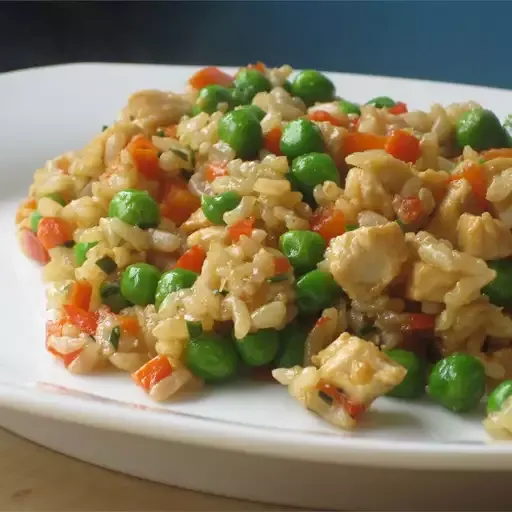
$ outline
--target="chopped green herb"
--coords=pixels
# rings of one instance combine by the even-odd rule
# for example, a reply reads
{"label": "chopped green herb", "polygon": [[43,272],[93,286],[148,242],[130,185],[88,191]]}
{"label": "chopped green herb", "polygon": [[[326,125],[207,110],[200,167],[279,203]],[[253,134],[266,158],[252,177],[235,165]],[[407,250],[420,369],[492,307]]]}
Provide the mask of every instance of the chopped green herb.
{"label": "chopped green herb", "polygon": [[287,273],[282,273],[273,276],[269,278],[268,279],[267,281],[271,283],[275,283],[280,282],[287,280],[289,276],[288,275]]}
{"label": "chopped green herb", "polygon": [[186,321],[187,328],[189,336],[191,339],[196,338],[202,334],[203,333],[202,322]]}
{"label": "chopped green herb", "polygon": [[347,224],[345,227],[345,229],[347,232],[352,231],[358,229],[359,226],[356,224]]}
{"label": "chopped green herb", "polygon": [[362,327],[359,332],[359,336],[362,337],[366,336],[373,333],[374,332],[376,332],[376,327],[372,324],[367,324]]}
{"label": "chopped green herb", "polygon": [[180,150],[174,149],[171,148],[170,151],[183,160],[188,162],[189,161],[189,157],[188,153]]}
{"label": "chopped green herb", "polygon": [[156,135],[159,137],[165,137],[165,134],[163,130],[157,130]]}
{"label": "chopped green herb", "polygon": [[64,242],[63,246],[67,248],[73,248],[75,244],[74,240],[70,240],[65,242]]}
{"label": "chopped green herb", "polygon": [[188,147],[190,158],[190,163],[192,167],[195,167],[196,163],[196,155],[192,148]]}
{"label": "chopped green herb", "polygon": [[100,296],[102,300],[102,303],[109,307],[113,313],[117,314],[123,309],[132,305],[131,303],[124,298],[121,294],[120,289],[120,285],[117,283],[108,283],[106,282],[101,285],[100,290]]}
{"label": "chopped green herb", "polygon": [[480,158],[479,161],[480,164],[485,164],[486,160],[484,158]]}
{"label": "chopped green herb", "polygon": [[114,348],[117,351],[121,334],[119,325],[113,328],[109,337],[109,342]]}
{"label": "chopped green herb", "polygon": [[108,129],[108,125],[103,125],[102,128],[102,132],[106,131]]}
{"label": "chopped green herb", "polygon": [[323,401],[329,405],[331,405],[333,402],[333,398],[322,391],[319,391],[318,395]]}
{"label": "chopped green herb", "polygon": [[109,274],[113,272],[117,269],[117,265],[113,259],[108,256],[106,256],[96,261],[96,264],[104,273]]}

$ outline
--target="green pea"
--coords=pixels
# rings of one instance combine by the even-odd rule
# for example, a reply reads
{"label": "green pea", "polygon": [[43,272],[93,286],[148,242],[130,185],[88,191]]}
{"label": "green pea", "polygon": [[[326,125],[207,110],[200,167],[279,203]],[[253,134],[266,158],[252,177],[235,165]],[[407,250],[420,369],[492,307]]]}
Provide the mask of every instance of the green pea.
{"label": "green pea", "polygon": [[176,268],[163,274],[158,283],[155,296],[155,305],[157,310],[159,309],[163,301],[169,294],[183,289],[187,289],[192,287],[198,277],[198,274],[192,271],[180,268]]}
{"label": "green pea", "polygon": [[237,111],[245,111],[251,113],[257,118],[258,122],[260,122],[264,118],[266,114],[264,110],[257,106],[257,105],[252,104],[250,105],[244,105],[236,108]]}
{"label": "green pea", "polygon": [[93,242],[82,242],[75,244],[74,249],[75,263],[78,267],[83,265],[86,260],[88,250],[99,243],[95,241]]}
{"label": "green pea", "polygon": [[40,221],[43,217],[37,210],[31,213],[29,220],[30,223],[30,227],[33,232],[37,233],[38,226]]}
{"label": "green pea", "polygon": [[425,391],[426,381],[426,365],[422,359],[412,352],[400,349],[393,349],[384,351],[390,358],[404,367],[408,371],[403,381],[392,389],[388,394],[389,396],[414,399],[423,395]]}
{"label": "green pea", "polygon": [[330,273],[319,270],[313,270],[304,275],[296,282],[297,304],[300,311],[307,314],[312,313],[316,313],[327,307],[332,306],[335,301],[340,295],[342,291]]}
{"label": "green pea", "polygon": [[340,186],[340,176],[336,165],[330,155],[323,153],[310,153],[298,157],[293,160],[290,172],[296,179],[299,183],[300,189],[302,193],[312,196],[315,187],[322,184],[326,181],[331,181]]}
{"label": "green pea", "polygon": [[506,380],[499,384],[493,391],[490,395],[488,399],[487,408],[487,413],[490,414],[496,412],[500,412],[504,404],[512,395],[512,380]]}
{"label": "green pea", "polygon": [[298,73],[292,83],[292,94],[301,98],[307,106],[312,105],[317,102],[328,102],[334,100],[335,90],[335,86],[325,75],[315,70],[305,70],[299,73]]}
{"label": "green pea", "polygon": [[239,365],[239,361],[237,353],[233,343],[214,333],[204,333],[199,336],[190,340],[186,346],[185,355],[186,365],[193,374],[203,379],[207,382],[217,382],[229,379],[236,375]]}
{"label": "green pea", "polygon": [[279,368],[290,368],[297,365],[303,366],[304,363],[306,339],[308,335],[308,331],[295,322],[286,326],[279,334],[281,345],[278,355],[275,361],[275,366]]}
{"label": "green pea", "polygon": [[338,102],[339,107],[342,112],[348,115],[349,114],[354,114],[361,115],[360,107],[356,104],[351,102],[344,99],[340,99]]}
{"label": "green pea", "polygon": [[281,235],[279,243],[281,252],[287,257],[291,264],[297,272],[302,273],[314,269],[319,262],[323,259],[326,247],[326,243],[323,237],[316,232],[303,230],[292,230]]}
{"label": "green pea", "polygon": [[235,88],[233,92],[233,96],[237,104],[250,104],[255,95],[260,92],[266,92],[271,90],[272,86],[268,78],[259,71],[254,69],[242,69],[237,75],[234,81]]}
{"label": "green pea", "polygon": [[229,191],[213,196],[203,195],[201,199],[201,208],[206,218],[211,222],[218,225],[225,224],[223,217],[224,213],[228,212],[234,209],[239,205],[241,198],[236,192]]}
{"label": "green pea", "polygon": [[261,127],[259,122],[252,112],[241,109],[237,109],[226,114],[221,118],[218,124],[218,134],[220,139],[230,145],[236,153],[239,158],[246,160],[256,156],[263,144],[263,137]]}
{"label": "green pea", "polygon": [[381,109],[382,108],[389,108],[393,107],[396,103],[394,100],[389,97],[385,96],[381,96],[373,98],[366,103],[368,105],[372,105],[377,108]]}
{"label": "green pea", "polygon": [[228,109],[230,109],[232,105],[232,94],[228,89],[219,85],[208,85],[200,90],[196,101],[196,105],[199,111],[205,112],[211,114],[217,111],[219,103],[224,103],[228,104]]}
{"label": "green pea", "polygon": [[455,129],[456,140],[457,144],[461,149],[468,145],[477,151],[494,148],[499,148],[508,147],[509,143],[507,135],[498,118],[492,111],[479,108],[468,111],[464,113],[457,119]]}
{"label": "green pea", "polygon": [[274,329],[264,329],[248,335],[241,339],[236,339],[235,344],[241,359],[248,365],[254,367],[265,365],[271,362],[276,355],[279,348],[279,337],[278,332]]}
{"label": "green pea", "polygon": [[60,193],[52,193],[45,196],[60,204],[61,206],[65,206],[67,204],[65,200]]}
{"label": "green pea", "polygon": [[100,287],[100,295],[103,304],[107,305],[113,313],[117,314],[123,309],[132,305],[129,301],[122,296],[120,286],[118,283],[112,283],[104,282]]}
{"label": "green pea", "polygon": [[325,148],[324,142],[320,128],[313,122],[307,119],[297,119],[289,123],[284,127],[280,142],[280,151],[290,159],[293,159],[304,154],[314,152],[322,152]]}
{"label": "green pea", "polygon": [[496,271],[496,276],[492,281],[482,288],[482,293],[488,296],[491,303],[501,307],[512,306],[512,261],[507,259],[499,260],[487,261],[487,266]]}
{"label": "green pea", "polygon": [[155,227],[160,223],[160,210],[158,205],[147,192],[133,189],[127,189],[117,193],[112,199],[109,206],[108,216],[118,218],[125,223],[145,229]]}
{"label": "green pea", "polygon": [[142,306],[154,303],[156,291],[161,274],[158,268],[146,263],[136,263],[127,267],[123,273],[121,279],[121,292],[123,297],[134,304]]}
{"label": "green pea", "polygon": [[476,407],[485,393],[485,374],[483,365],[480,360],[472,356],[465,354],[453,354],[437,362],[430,375],[428,383],[428,391],[431,397],[445,407],[455,412],[466,412]]}

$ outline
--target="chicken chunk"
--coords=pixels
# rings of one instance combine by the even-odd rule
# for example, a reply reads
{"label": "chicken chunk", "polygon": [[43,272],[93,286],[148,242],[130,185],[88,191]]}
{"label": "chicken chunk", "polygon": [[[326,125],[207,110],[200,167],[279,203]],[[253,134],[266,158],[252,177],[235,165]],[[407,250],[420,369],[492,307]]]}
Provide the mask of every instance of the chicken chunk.
{"label": "chicken chunk", "polygon": [[395,216],[392,204],[392,196],[387,193],[378,179],[370,171],[354,167],[348,173],[346,178],[345,193],[345,197],[360,210],[369,210],[381,213],[389,220],[393,220]]}
{"label": "chicken chunk", "polygon": [[123,110],[121,114],[121,120],[129,121],[134,121],[146,131],[151,131],[160,126],[164,126],[178,123],[182,116],[190,113],[192,107],[191,102],[181,95],[157,90],[143,90],[135,93],[129,98],[127,106]]}
{"label": "chicken chunk", "polygon": [[405,378],[406,370],[381,351],[372,343],[345,332],[341,334],[338,338],[325,349],[312,358],[313,363],[319,368],[320,377],[323,381],[341,389],[350,400],[362,404],[367,407],[379,396],[388,392]]}
{"label": "chicken chunk", "polygon": [[441,269],[437,268],[432,265],[420,261],[414,263],[408,282],[406,293],[407,298],[417,301],[444,302],[444,297],[456,284],[459,278],[457,274],[448,272]]}
{"label": "chicken chunk", "polygon": [[352,429],[361,415],[377,397],[387,392],[400,383],[405,378],[406,370],[379,350],[375,345],[345,332],[326,348],[311,359],[318,368],[310,366],[305,368],[299,367],[277,369],[273,371],[274,378],[284,385],[288,385],[289,394],[305,406],[334,425],[346,429]]}
{"label": "chicken chunk", "polygon": [[512,233],[500,220],[494,219],[487,211],[480,216],[477,216],[465,213],[460,218],[457,224],[458,244],[461,250],[476,257],[486,260],[500,259],[508,257],[512,254]]}
{"label": "chicken chunk", "polygon": [[329,269],[336,281],[352,299],[378,296],[386,287],[400,272],[402,266],[409,256],[403,233],[398,224],[393,222],[381,226],[363,227],[346,233],[332,240],[326,254]]}

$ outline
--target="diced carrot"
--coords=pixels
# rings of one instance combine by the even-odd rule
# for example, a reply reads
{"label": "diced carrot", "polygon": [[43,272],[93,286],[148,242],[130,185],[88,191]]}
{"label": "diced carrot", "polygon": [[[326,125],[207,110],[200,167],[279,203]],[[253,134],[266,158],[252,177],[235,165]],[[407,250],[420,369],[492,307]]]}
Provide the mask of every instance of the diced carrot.
{"label": "diced carrot", "polygon": [[117,319],[119,323],[121,331],[131,335],[136,336],[140,333],[140,326],[136,317],[127,315],[117,315]]}
{"label": "diced carrot", "polygon": [[289,261],[286,257],[282,256],[284,257],[275,257],[274,260],[274,271],[275,275],[277,275],[285,273],[290,271],[291,269],[291,265]]}
{"label": "diced carrot", "polygon": [[172,186],[172,184],[167,194],[163,199],[161,205],[161,215],[170,219],[179,226],[192,215],[201,205],[200,199],[186,188],[184,188],[180,185]]}
{"label": "diced carrot", "polygon": [[178,126],[176,125],[171,125],[164,128],[163,131],[166,137],[177,139],[177,130]]}
{"label": "diced carrot", "polygon": [[361,152],[374,149],[384,149],[387,142],[387,137],[365,132],[349,132],[344,136],[343,140],[344,154],[347,155],[358,152]]}
{"label": "diced carrot", "polygon": [[335,387],[321,380],[317,385],[317,389],[321,392],[325,393],[329,397],[343,408],[352,418],[356,418],[365,412],[365,406],[361,403],[350,400],[342,391]]}
{"label": "diced carrot", "polygon": [[82,280],[72,282],[72,284],[69,299],[69,304],[73,305],[86,311],[88,311],[92,294],[92,285],[88,281]]}
{"label": "diced carrot", "polygon": [[250,217],[246,219],[241,219],[236,222],[228,228],[228,232],[230,237],[232,241],[237,242],[243,234],[248,237],[251,236],[255,220],[255,217]]}
{"label": "diced carrot", "polygon": [[325,111],[320,110],[316,110],[308,114],[307,118],[312,121],[321,122],[328,122],[334,126],[346,126],[347,123]]}
{"label": "diced carrot", "polygon": [[190,78],[188,82],[192,87],[196,89],[200,89],[208,85],[220,85],[225,87],[229,87],[233,81],[233,77],[230,75],[222,71],[216,67],[211,66],[203,68],[197,72]]}
{"label": "diced carrot", "polygon": [[414,135],[402,130],[396,130],[390,136],[385,146],[386,152],[399,159],[405,162],[412,163],[416,162],[421,155],[420,142]]}
{"label": "diced carrot", "polygon": [[464,166],[463,169],[458,171],[450,176],[449,181],[456,181],[460,179],[465,179],[470,183],[472,190],[482,209],[486,210],[488,206],[488,201],[486,200],[487,186],[487,179],[484,168],[480,165],[474,162],[470,162]]}
{"label": "diced carrot", "polygon": [[199,245],[195,245],[184,253],[178,260],[176,263],[175,268],[181,268],[193,271],[197,273],[200,273],[204,262],[206,258],[206,253],[204,249]]}
{"label": "diced carrot", "polygon": [[173,370],[168,358],[163,355],[157,355],[132,374],[132,377],[136,383],[148,392],[159,382],[172,374]]}
{"label": "diced carrot", "polygon": [[20,233],[20,245],[23,252],[27,257],[43,265],[49,262],[50,258],[48,252],[44,247],[33,231],[29,229],[23,229]]}
{"label": "diced carrot", "polygon": [[484,160],[487,161],[497,158],[512,158],[512,148],[503,148],[501,149],[492,149],[482,152],[481,155]]}
{"label": "diced carrot", "polygon": [[281,156],[282,154],[280,150],[280,142],[282,134],[282,131],[280,127],[275,127],[264,135],[263,144],[264,148],[268,151],[276,155]]}
{"label": "diced carrot", "polygon": [[227,175],[227,162],[213,162],[207,165],[205,172],[206,174],[206,179],[211,183],[218,177]]}
{"label": "diced carrot", "polygon": [[398,215],[400,221],[406,224],[410,224],[415,222],[420,219],[424,212],[421,200],[417,197],[411,197],[400,198],[400,201],[397,215]]}
{"label": "diced carrot", "polygon": [[136,135],[129,143],[126,148],[130,155],[138,172],[148,179],[155,180],[161,176],[161,171],[159,163],[158,151],[151,141],[142,135]]}
{"label": "diced carrot", "polygon": [[45,249],[49,250],[59,245],[62,245],[73,239],[73,234],[70,225],[63,219],[55,217],[43,217],[39,222],[37,232],[37,237]]}
{"label": "diced carrot", "polygon": [[332,207],[329,208],[317,210],[313,216],[311,222],[311,230],[319,234],[328,242],[332,239],[345,233],[345,218],[343,212]]}
{"label": "diced carrot", "polygon": [[76,359],[83,349],[81,348],[77,350],[70,353],[64,354],[60,353],[49,344],[49,340],[50,336],[62,336],[62,329],[65,323],[66,323],[64,319],[57,321],[47,321],[46,326],[46,338],[45,342],[46,350],[56,357],[62,360],[65,366],[67,367]]}
{"label": "diced carrot", "polygon": [[316,322],[314,328],[318,328],[327,323],[331,321],[331,318],[327,316],[321,316]]}
{"label": "diced carrot", "polygon": [[90,312],[76,306],[67,304],[63,306],[63,308],[67,315],[69,322],[76,326],[83,332],[90,335],[94,335],[96,331],[98,322],[98,314],[95,312]]}
{"label": "diced carrot", "polygon": [[435,316],[422,313],[409,313],[406,323],[401,327],[405,331],[409,331],[430,330],[435,327]]}
{"label": "diced carrot", "polygon": [[255,69],[261,72],[262,73],[264,73],[266,69],[266,67],[264,63],[260,61],[259,61],[255,64],[248,64],[247,68],[250,69]]}
{"label": "diced carrot", "polygon": [[402,102],[397,102],[394,106],[387,109],[389,113],[396,115],[397,115],[409,112],[406,104]]}

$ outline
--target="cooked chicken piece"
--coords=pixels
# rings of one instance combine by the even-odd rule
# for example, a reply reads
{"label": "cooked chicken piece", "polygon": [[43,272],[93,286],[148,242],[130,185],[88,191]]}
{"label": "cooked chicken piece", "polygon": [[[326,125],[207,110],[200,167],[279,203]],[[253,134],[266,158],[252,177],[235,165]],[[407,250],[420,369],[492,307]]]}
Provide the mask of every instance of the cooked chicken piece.
{"label": "cooked chicken piece", "polygon": [[457,228],[457,222],[462,214],[468,212],[478,213],[478,209],[476,205],[471,186],[464,178],[453,182],[449,185],[447,193],[425,230],[436,237],[442,239],[447,240],[454,245],[458,243]]}
{"label": "cooked chicken piece", "polygon": [[370,171],[354,167],[347,173],[345,188],[345,197],[360,210],[369,210],[380,213],[385,216],[388,220],[393,220],[395,216],[392,204],[392,196],[387,193],[382,185],[375,175]]}
{"label": "cooked chicken piece", "polygon": [[135,93],[129,98],[127,106],[122,111],[120,118],[125,121],[133,121],[138,125],[142,127],[145,132],[150,132],[160,126],[165,126],[178,123],[182,116],[190,113],[192,105],[188,99],[181,95],[173,93],[156,90],[143,90]]}
{"label": "cooked chicken piece", "polygon": [[[443,301],[448,307],[457,308],[470,303],[479,298],[481,288],[493,280],[497,273],[488,267],[484,261],[468,254],[454,250],[449,242],[437,239],[429,233],[421,231],[416,234],[408,232],[406,239],[412,250],[417,252],[417,256],[423,262],[452,275],[451,280],[456,282],[453,286],[444,296]],[[420,293],[420,290],[413,293]]]}
{"label": "cooked chicken piece", "polygon": [[456,285],[459,278],[459,274],[448,272],[421,261],[414,262],[406,291],[406,297],[415,301],[444,302],[444,296]]}
{"label": "cooked chicken piece", "polygon": [[[335,400],[318,389],[320,383],[320,373],[318,369],[312,366],[304,368],[298,366],[291,368],[282,368],[273,370],[272,375],[279,383],[288,386],[289,394],[306,408],[314,412],[336,427],[349,430],[356,426],[356,420],[347,412],[343,406],[345,404]],[[340,397],[344,396],[338,391]]]}
{"label": "cooked chicken piece", "polygon": [[363,152],[350,154],[345,160],[349,165],[367,170],[373,173],[383,186],[386,192],[392,195],[400,193],[403,186],[414,174],[410,165],[390,155],[386,152],[382,150],[371,150]]}
{"label": "cooked chicken piece", "polygon": [[471,215],[466,213],[461,216],[457,224],[458,244],[461,250],[476,257],[486,260],[500,259],[508,257],[512,254],[512,233],[500,220],[494,219],[487,211],[480,216]]}
{"label": "cooked chicken piece", "polygon": [[313,363],[319,368],[320,377],[322,381],[342,390],[349,399],[367,407],[378,397],[388,392],[405,378],[406,370],[380,350],[372,343],[345,332],[340,335],[335,341],[317,355],[312,358]]}
{"label": "cooked chicken piece", "polygon": [[346,233],[332,240],[326,254],[329,269],[336,281],[352,299],[378,296],[385,288],[400,272],[402,266],[409,256],[403,233],[398,224],[393,222],[382,226],[364,227]]}

